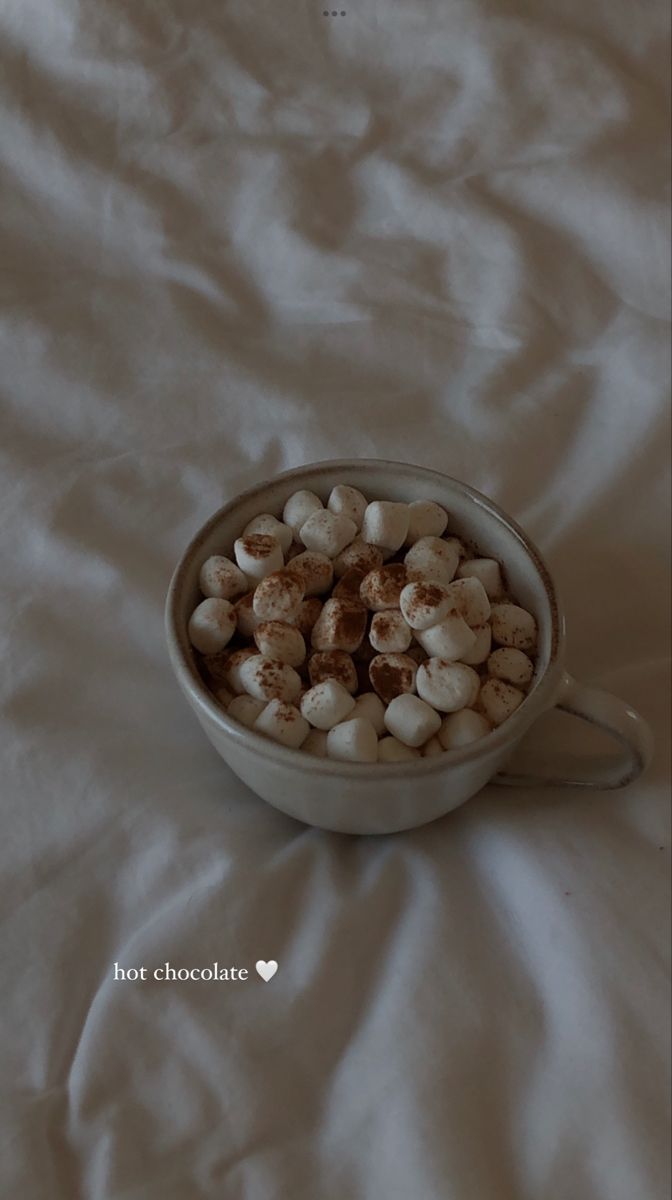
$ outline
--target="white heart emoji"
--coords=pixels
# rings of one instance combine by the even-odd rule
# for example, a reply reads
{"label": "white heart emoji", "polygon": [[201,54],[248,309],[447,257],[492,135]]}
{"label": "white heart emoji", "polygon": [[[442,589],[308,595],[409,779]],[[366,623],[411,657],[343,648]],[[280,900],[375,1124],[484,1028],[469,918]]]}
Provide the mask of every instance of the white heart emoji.
{"label": "white heart emoji", "polygon": [[265,982],[269,982],[276,973],[278,969],[278,964],[274,959],[267,962],[263,960],[256,961],[256,970],[261,977]]}

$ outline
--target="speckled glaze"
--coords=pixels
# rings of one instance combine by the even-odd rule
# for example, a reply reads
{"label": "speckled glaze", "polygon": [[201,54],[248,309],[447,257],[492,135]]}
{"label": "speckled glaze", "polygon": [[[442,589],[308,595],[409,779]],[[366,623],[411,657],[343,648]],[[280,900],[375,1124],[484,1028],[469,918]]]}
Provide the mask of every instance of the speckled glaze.
{"label": "speckled glaze", "polygon": [[[485,496],[443,474],[404,463],[358,459],[318,462],[283,474],[234,498],[210,518],[187,548],[173,575],[166,602],[166,629],[170,658],[180,687],[210,741],[235,774],[268,803],[303,822],[334,831],[363,834],[390,833],[425,824],[451,811],[479,791],[488,781],[519,786],[534,784],[612,788],[625,786],[643,770],[651,754],[651,734],[641,717],[616,697],[577,684],[564,669],[564,623],[553,582],[539,552],[515,523]],[[302,488],[316,492],[325,502],[332,486],[349,483],[371,498],[404,501],[427,499],[438,501],[450,514],[450,532],[476,544],[482,554],[498,559],[505,567],[511,591],[519,603],[534,613],[540,630],[537,669],[530,692],[518,710],[499,728],[473,745],[425,759],[393,764],[351,764],[316,758],[278,745],[234,722],[217,704],[200,677],[187,635],[187,621],[200,597],[197,575],[204,560],[214,553],[231,554],[234,540],[247,523],[260,512],[280,514],[288,496]],[[603,728],[619,742],[620,758],[605,766],[601,760],[591,774],[578,778],[550,778],[501,774],[501,769],[535,719],[555,705]]]}

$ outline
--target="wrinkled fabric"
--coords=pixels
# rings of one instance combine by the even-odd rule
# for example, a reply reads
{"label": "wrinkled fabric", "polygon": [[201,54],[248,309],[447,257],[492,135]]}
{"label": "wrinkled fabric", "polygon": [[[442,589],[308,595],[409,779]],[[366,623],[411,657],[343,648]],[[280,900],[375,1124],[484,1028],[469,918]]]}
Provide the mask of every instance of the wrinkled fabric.
{"label": "wrinkled fabric", "polygon": [[[347,0],[328,17],[319,2],[291,5],[135,0],[9,0],[0,13],[2,119],[0,235],[2,474],[2,834],[0,849],[2,1194],[33,1200],[660,1200],[668,1194],[668,923],[669,161],[667,150],[668,5],[594,2]],[[205,739],[170,676],[161,613],[171,570],[193,532],[226,498],[282,469],[340,455],[404,459],[447,472],[486,492],[523,524],[548,559],[566,607],[570,670],[634,703],[654,727],[658,753],[646,777],[619,794],[488,789],[447,819],[402,835],[361,840],[308,829],[270,809],[236,780]],[[247,981],[115,981],[113,970],[169,963],[176,967],[236,966],[251,971]],[[253,971],[258,958],[279,962],[267,985]]]}

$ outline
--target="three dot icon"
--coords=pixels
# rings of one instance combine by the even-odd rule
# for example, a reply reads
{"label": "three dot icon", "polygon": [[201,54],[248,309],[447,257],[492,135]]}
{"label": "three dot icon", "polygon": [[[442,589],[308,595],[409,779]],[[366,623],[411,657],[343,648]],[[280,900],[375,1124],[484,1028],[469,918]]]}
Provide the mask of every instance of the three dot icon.
{"label": "three dot icon", "polygon": [[330,17],[345,16],[346,14],[346,10],[340,10],[340,12],[337,10],[323,10],[323,16],[327,17],[332,16]]}

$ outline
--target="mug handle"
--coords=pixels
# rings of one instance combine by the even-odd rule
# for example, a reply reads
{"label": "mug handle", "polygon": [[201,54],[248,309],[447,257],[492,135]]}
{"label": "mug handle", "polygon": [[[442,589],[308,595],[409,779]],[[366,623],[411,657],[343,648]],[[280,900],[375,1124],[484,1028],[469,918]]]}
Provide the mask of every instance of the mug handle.
{"label": "mug handle", "polygon": [[566,774],[542,776],[537,774],[498,772],[490,782],[497,785],[522,787],[537,786],[553,786],[613,790],[627,786],[639,776],[651,761],[653,750],[653,738],[650,728],[641,715],[619,698],[603,690],[583,685],[565,671],[554,707],[584,720],[600,728],[620,745],[620,753],[607,759],[601,757],[592,764],[578,763],[575,776],[571,770]]}

